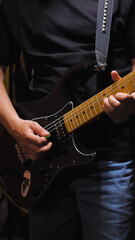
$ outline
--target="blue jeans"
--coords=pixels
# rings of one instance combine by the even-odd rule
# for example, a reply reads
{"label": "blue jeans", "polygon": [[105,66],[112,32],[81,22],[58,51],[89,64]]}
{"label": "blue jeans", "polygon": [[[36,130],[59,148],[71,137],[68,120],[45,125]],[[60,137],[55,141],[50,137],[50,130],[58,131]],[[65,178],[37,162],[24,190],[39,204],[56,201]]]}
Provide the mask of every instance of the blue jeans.
{"label": "blue jeans", "polygon": [[135,227],[134,217],[135,213],[134,205],[135,201],[135,160],[127,158],[125,162],[125,155],[123,152],[123,157],[124,161],[120,161],[116,159],[117,154],[112,157],[107,157],[106,159],[93,162],[86,168],[74,170],[69,175],[64,183],[62,183],[63,187],[59,190],[53,192],[52,196],[47,197],[45,203],[30,210],[30,227],[32,240],[121,240],[134,239],[132,231]]}

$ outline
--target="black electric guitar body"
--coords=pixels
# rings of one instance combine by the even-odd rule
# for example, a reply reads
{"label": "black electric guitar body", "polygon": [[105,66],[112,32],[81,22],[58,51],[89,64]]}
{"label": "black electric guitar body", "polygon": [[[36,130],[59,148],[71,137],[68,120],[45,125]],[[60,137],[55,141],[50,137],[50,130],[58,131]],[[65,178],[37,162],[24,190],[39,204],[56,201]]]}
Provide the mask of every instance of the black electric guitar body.
{"label": "black electric guitar body", "polygon": [[3,185],[15,202],[19,205],[25,207],[30,207],[35,204],[38,204],[45,195],[49,188],[61,173],[74,167],[86,165],[90,163],[96,156],[96,149],[92,149],[88,151],[82,149],[77,136],[77,131],[87,123],[94,119],[103,112],[103,99],[105,95],[115,94],[120,91],[123,92],[133,92],[135,89],[135,73],[133,72],[118,81],[120,83],[115,83],[93,97],[78,105],[76,90],[80,80],[89,78],[92,73],[91,69],[87,63],[83,63],[75,66],[65,73],[56,86],[47,97],[44,98],[40,101],[29,103],[19,104],[15,106],[17,111],[21,118],[36,121],[42,126],[49,131],[51,135],[48,140],[52,141],[53,143],[51,150],[46,153],[43,158],[37,161],[33,162],[29,159],[25,159],[22,151],[22,161],[19,160],[16,148],[17,143],[13,137],[7,132],[5,128],[1,126],[0,131],[0,172]]}

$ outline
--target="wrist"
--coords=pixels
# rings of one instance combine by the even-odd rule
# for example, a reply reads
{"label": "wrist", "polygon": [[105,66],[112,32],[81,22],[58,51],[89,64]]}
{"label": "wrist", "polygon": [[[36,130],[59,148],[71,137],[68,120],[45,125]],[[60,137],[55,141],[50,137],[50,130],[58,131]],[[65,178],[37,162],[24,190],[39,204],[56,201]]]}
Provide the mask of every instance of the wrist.
{"label": "wrist", "polygon": [[21,119],[20,119],[18,115],[14,116],[12,118],[8,119],[7,125],[6,123],[5,125],[7,126],[5,126],[7,130],[9,133],[10,134],[13,136],[16,134],[19,123],[23,120]]}

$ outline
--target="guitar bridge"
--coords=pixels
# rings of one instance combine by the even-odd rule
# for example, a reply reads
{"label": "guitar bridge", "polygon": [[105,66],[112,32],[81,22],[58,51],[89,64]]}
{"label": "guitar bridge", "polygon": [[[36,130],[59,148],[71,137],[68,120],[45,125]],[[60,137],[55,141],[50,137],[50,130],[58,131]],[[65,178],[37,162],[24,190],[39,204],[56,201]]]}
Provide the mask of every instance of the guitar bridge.
{"label": "guitar bridge", "polygon": [[21,185],[21,194],[24,199],[27,195],[30,188],[31,180],[31,175],[30,171],[26,170],[24,173],[23,178]]}

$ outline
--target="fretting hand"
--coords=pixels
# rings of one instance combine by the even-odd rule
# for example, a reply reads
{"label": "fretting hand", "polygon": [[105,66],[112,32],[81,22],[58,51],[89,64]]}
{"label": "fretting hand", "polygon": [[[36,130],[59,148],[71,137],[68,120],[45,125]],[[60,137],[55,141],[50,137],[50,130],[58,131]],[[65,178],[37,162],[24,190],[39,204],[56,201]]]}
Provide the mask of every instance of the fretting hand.
{"label": "fretting hand", "polygon": [[[117,120],[121,120],[126,118],[130,116],[131,115],[135,114],[135,92],[131,93],[133,94],[122,93],[118,93],[114,96],[112,95],[108,98],[104,98],[103,102],[104,106],[104,110],[106,114],[110,116],[112,118]],[[112,71],[111,75],[114,82],[118,81],[120,78],[118,72],[114,71]]]}

